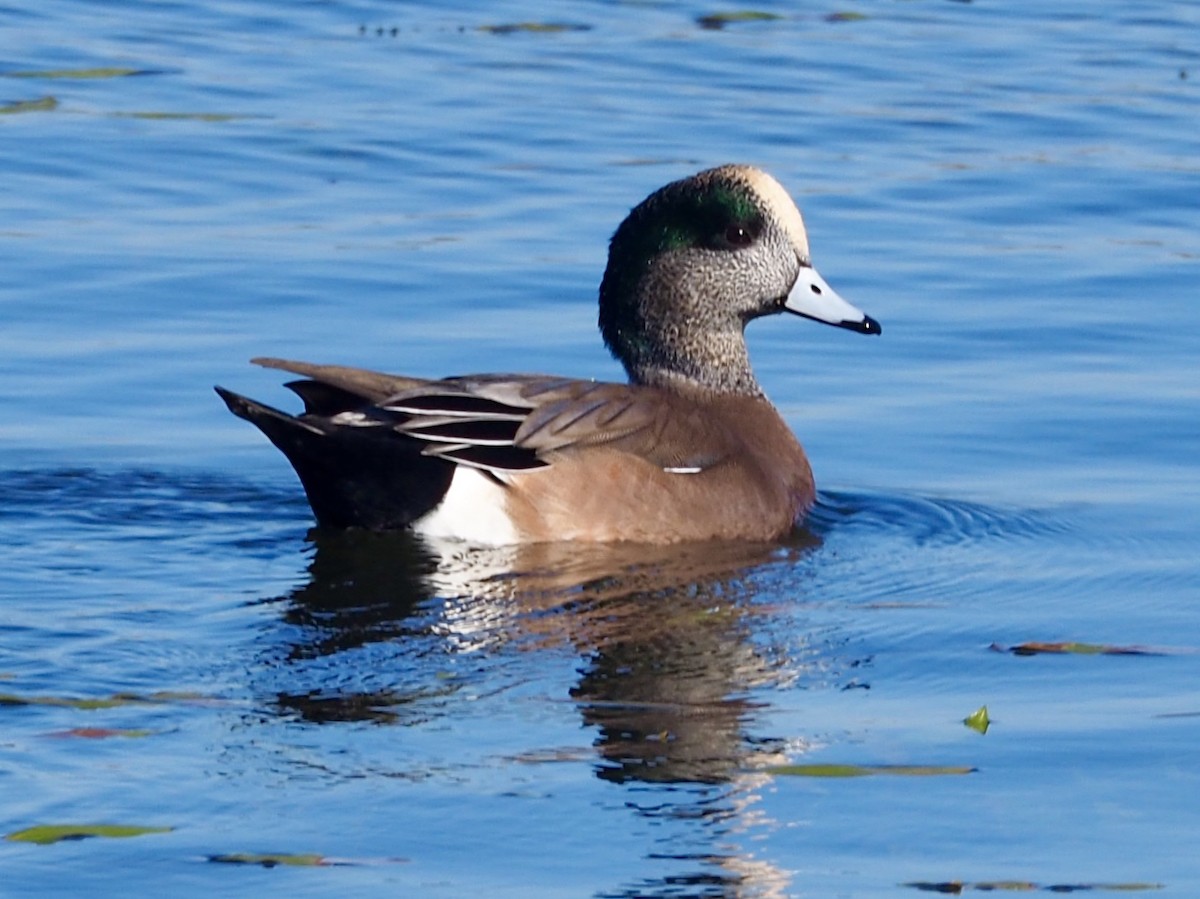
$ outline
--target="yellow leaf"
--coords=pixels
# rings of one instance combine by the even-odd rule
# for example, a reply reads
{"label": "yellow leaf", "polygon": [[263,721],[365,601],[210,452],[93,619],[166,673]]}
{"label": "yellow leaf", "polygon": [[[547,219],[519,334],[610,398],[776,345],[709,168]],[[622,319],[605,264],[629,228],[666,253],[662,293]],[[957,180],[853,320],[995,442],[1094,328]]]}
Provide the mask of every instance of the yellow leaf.
{"label": "yellow leaf", "polygon": [[0,105],[0,114],[14,114],[41,111],[51,111],[57,108],[59,102],[51,95],[34,100],[18,101],[11,102]]}
{"label": "yellow leaf", "polygon": [[172,827],[141,826],[113,824],[54,824],[52,825],[38,825],[10,833],[5,836],[6,840],[17,842],[27,842],[43,845],[47,845],[66,840],[78,840],[92,837],[125,838],[148,834],[165,833],[172,831]]}
{"label": "yellow leaf", "polygon": [[988,706],[984,705],[963,719],[963,723],[968,727],[982,734],[986,734],[990,725],[990,720],[987,707]]}
{"label": "yellow leaf", "polygon": [[27,79],[101,79],[125,77],[148,74],[153,74],[146,70],[117,67],[96,67],[92,68],[48,70],[30,70],[4,73],[5,77]]}

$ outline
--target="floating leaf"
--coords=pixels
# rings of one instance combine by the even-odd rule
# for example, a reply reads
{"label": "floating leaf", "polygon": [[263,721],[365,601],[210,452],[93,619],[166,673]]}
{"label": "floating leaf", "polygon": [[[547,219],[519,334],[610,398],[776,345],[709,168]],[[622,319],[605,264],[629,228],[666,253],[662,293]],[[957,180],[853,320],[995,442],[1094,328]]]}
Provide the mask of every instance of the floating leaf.
{"label": "floating leaf", "polygon": [[118,693],[107,697],[83,698],[48,696],[27,696],[0,693],[0,706],[18,706],[35,705],[74,708],[84,710],[105,709],[133,705],[157,704],[181,701],[189,702],[207,700],[202,694],[172,691],[161,691],[146,695],[128,693]]}
{"label": "floating leaf", "polygon": [[1031,641],[1007,647],[994,643],[989,647],[994,651],[1005,652],[1020,656],[1027,656],[1040,654],[1123,655],[1156,656],[1167,654],[1162,650],[1133,646],[1119,646],[1108,644],[1094,644],[1078,642],[1049,642]]}
{"label": "floating leaf", "polygon": [[910,882],[902,884],[904,886],[927,892],[934,892],[955,895],[961,894],[964,888],[964,884],[959,881],[948,881],[946,882]]}
{"label": "floating leaf", "polygon": [[752,10],[744,10],[742,11],[720,12],[701,16],[696,19],[697,23],[703,28],[711,30],[719,30],[730,24],[758,21],[772,21],[785,18],[781,15],[769,12]]}
{"label": "floating leaf", "polygon": [[218,703],[218,700],[204,694],[193,691],[156,691],[148,695],[139,697],[134,694],[117,694],[118,696],[133,697],[138,701],[152,703],[167,703],[176,702],[210,704]]}
{"label": "floating leaf", "polygon": [[157,74],[162,74],[159,71],[118,67],[96,67],[92,68],[48,70],[34,70],[3,73],[5,77],[27,79],[58,79],[62,80],[81,79],[104,79]]}
{"label": "floating leaf", "polygon": [[82,727],[77,727],[66,730],[54,732],[47,735],[51,737],[62,738],[102,739],[118,737],[125,738],[140,738],[154,735],[156,731],[145,729]]}
{"label": "floating leaf", "polygon": [[255,853],[227,853],[208,856],[208,861],[215,863],[247,865],[257,865],[267,868],[271,868],[282,865],[304,867],[322,867],[331,865],[335,863],[318,854]]}
{"label": "floating leaf", "polygon": [[988,891],[1028,892],[1040,889],[1038,885],[1032,882],[1013,880],[1005,881],[993,881],[972,883],[967,885],[972,889]]}
{"label": "floating leaf", "polygon": [[976,731],[981,734],[986,734],[990,725],[990,720],[987,707],[988,706],[984,705],[966,717],[963,722],[967,727]]}
{"label": "floating leaf", "polygon": [[824,16],[825,21],[835,23],[857,21],[866,20],[868,16],[859,12],[847,11],[830,13]]}
{"label": "floating leaf", "polygon": [[588,31],[593,26],[576,23],[546,22],[528,22],[521,22],[479,26],[478,30],[491,34],[506,35],[520,32],[533,33],[555,33]]}
{"label": "floating leaf", "polygon": [[0,105],[0,114],[13,114],[42,111],[51,111],[57,108],[59,102],[51,95],[34,100],[10,102]]}
{"label": "floating leaf", "polygon": [[984,892],[1006,891],[1011,892],[1031,892],[1038,891],[1056,893],[1065,893],[1094,891],[1125,892],[1157,891],[1164,888],[1162,884],[1154,883],[1089,883],[1067,884],[1040,884],[1024,881],[993,881],[969,883],[957,881],[945,882],[909,882],[902,885],[919,891],[958,895],[968,890]]}
{"label": "floating leaf", "polygon": [[267,868],[273,868],[279,866],[306,867],[392,865],[406,863],[408,859],[398,857],[380,858],[335,858],[312,853],[268,853],[239,852],[208,855],[205,859],[212,863],[238,865],[255,865]]}
{"label": "floating leaf", "polygon": [[768,767],[766,771],[775,775],[832,778],[845,778],[878,775],[921,776],[962,775],[976,772],[976,768],[968,766],[884,765],[822,764],[797,764]]}
{"label": "floating leaf", "polygon": [[66,840],[79,840],[92,837],[125,838],[150,834],[166,833],[172,831],[172,827],[107,824],[56,824],[54,825],[39,825],[7,834],[4,838],[9,841],[34,843],[41,845],[47,845]]}
{"label": "floating leaf", "polygon": [[147,120],[221,122],[226,122],[268,118],[262,115],[217,113],[135,111],[110,113],[114,118],[129,118]]}
{"label": "floating leaf", "polygon": [[110,708],[133,704],[142,700],[120,695],[101,698],[84,698],[45,696],[21,696],[13,694],[0,694],[0,705],[12,705],[17,706],[34,705],[64,707],[88,710]]}

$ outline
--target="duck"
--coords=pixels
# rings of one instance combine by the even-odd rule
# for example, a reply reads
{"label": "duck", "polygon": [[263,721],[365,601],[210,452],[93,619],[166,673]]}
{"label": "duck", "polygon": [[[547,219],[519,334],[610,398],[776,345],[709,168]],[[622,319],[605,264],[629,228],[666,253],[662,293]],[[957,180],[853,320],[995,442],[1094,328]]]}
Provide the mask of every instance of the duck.
{"label": "duck", "polygon": [[862,334],[879,335],[882,326],[836,293],[813,267],[804,221],[796,204],[776,178],[752,165],[714,167],[669,183],[635,206],[613,234],[599,291],[599,330],[606,347],[626,371],[627,383],[533,374],[481,374],[426,378],[264,356],[250,362],[300,377],[285,384],[303,401],[304,412],[293,415],[218,386],[216,390],[233,414],[255,425],[290,460],[321,528],[410,529],[422,535],[496,546],[560,541],[674,543],[712,540],[775,541],[800,524],[816,500],[814,476],[804,450],[755,377],[744,332],[749,321],[786,313]]}

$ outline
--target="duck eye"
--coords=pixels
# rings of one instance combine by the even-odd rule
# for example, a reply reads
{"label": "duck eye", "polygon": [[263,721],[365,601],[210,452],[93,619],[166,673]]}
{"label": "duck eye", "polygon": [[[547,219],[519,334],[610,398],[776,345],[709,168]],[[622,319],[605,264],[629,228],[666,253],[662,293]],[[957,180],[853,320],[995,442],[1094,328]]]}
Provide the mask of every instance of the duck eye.
{"label": "duck eye", "polygon": [[753,240],[753,236],[749,229],[740,224],[729,225],[725,232],[725,241],[732,247],[744,247],[749,245]]}

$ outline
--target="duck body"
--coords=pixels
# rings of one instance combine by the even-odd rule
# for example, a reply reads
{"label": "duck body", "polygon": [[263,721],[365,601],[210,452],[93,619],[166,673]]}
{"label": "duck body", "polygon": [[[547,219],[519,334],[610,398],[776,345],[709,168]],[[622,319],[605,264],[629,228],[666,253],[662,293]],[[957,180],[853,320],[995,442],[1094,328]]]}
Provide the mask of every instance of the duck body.
{"label": "duck body", "polygon": [[217,387],[231,412],[255,424],[289,458],[303,485],[319,524],[330,527],[411,528],[426,534],[496,544],[574,540],[660,543],[717,539],[770,540],[786,534],[813,504],[816,489],[804,450],[755,381],[742,331],[753,318],[786,311],[864,333],[880,333],[879,324],[837,296],[812,268],[800,213],[781,186],[758,168],[725,165],[667,185],[635,208],[614,234],[600,294],[600,326],[605,342],[629,374],[629,384],[607,383],[538,375],[479,375],[431,380],[264,357],[253,362],[302,376],[287,385],[304,400],[305,411],[297,417]]}

